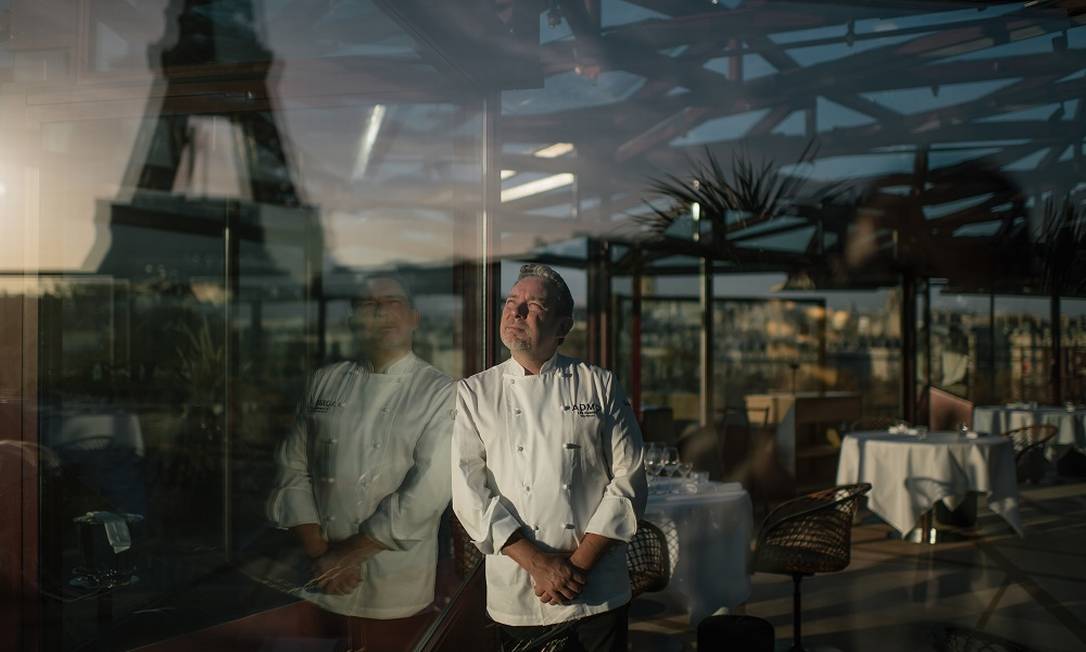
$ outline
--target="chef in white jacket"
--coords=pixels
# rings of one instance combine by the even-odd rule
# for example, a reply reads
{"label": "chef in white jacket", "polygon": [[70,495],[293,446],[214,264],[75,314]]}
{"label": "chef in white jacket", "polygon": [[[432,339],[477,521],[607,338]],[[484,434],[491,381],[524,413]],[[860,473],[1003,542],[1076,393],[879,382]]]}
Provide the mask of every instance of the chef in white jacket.
{"label": "chef in white jacket", "polygon": [[573,301],[565,282],[549,266],[525,264],[505,303],[501,319],[501,338],[512,354],[509,360],[458,383],[453,441],[452,486],[454,512],[485,558],[488,613],[501,627],[503,648],[537,636],[556,623],[571,623],[567,634],[577,641],[572,649],[625,651],[631,591],[625,561],[625,544],[634,536],[648,491],[642,464],[642,438],[632,409],[611,372],[558,354],[556,350],[572,326]]}
{"label": "chef in white jacket", "polygon": [[354,304],[353,323],[358,329],[364,355],[360,362],[341,362],[319,369],[310,381],[294,428],[277,451],[277,482],[268,502],[268,516],[276,525],[291,530],[312,562],[312,580],[296,593],[328,611],[364,619],[402,619],[419,613],[433,601],[437,553],[437,530],[450,496],[450,453],[453,389],[449,378],[411,353],[413,334],[420,318],[403,280],[395,276],[374,276],[367,280]]}

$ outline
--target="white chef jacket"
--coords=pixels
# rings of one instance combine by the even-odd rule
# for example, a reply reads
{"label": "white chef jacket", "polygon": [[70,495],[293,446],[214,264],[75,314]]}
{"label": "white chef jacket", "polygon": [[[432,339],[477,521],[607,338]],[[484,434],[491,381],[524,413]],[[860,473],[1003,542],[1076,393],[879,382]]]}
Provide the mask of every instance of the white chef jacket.
{"label": "white chef jacket", "polygon": [[[633,412],[612,372],[557,354],[532,376],[512,359],[458,383],[453,441],[452,490],[454,512],[485,558],[488,612],[495,621],[509,625],[543,625],[567,621],[619,608],[632,598],[625,560],[625,545],[634,535],[648,495],[642,460],[642,438]],[[573,551],[586,533],[594,533],[623,542],[613,544],[592,569],[583,592],[567,605],[544,605],[534,593],[529,574],[511,558],[501,554],[501,548],[516,530],[544,551]]]}
{"label": "white chef jacket", "polygon": [[382,619],[406,617],[417,613],[433,602],[437,557],[437,529],[450,495],[449,463],[452,420],[452,382],[448,377],[410,353],[379,374],[365,366],[347,361],[318,369],[309,385],[294,428],[277,451],[277,482],[267,504],[267,516],[282,529],[306,523],[319,523],[327,541],[338,542],[360,532],[388,547],[363,563],[361,584],[350,594],[334,595],[298,588],[295,593],[327,610],[346,615]]}

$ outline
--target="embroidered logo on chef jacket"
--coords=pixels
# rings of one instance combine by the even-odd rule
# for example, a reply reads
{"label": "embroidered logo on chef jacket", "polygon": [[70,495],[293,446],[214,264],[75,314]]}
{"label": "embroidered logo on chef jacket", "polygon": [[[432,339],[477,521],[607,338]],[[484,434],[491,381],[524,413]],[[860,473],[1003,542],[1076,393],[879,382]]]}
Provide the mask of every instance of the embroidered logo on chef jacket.
{"label": "embroidered logo on chef jacket", "polygon": [[343,402],[327,399],[317,399],[309,408],[311,412],[318,413],[328,412],[332,410],[344,406]]}
{"label": "embroidered logo on chef jacket", "polygon": [[584,418],[598,416],[602,413],[602,408],[600,404],[594,402],[592,403],[576,403],[564,406],[565,411],[572,411],[578,416]]}

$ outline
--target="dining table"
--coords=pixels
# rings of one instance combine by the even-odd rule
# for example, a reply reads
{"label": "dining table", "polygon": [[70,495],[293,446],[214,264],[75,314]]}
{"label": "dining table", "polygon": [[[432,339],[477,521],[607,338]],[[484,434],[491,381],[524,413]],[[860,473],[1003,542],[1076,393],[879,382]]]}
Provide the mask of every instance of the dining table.
{"label": "dining table", "polygon": [[904,431],[865,431],[849,433],[842,439],[836,479],[837,484],[871,483],[872,488],[867,497],[868,508],[894,528],[903,538],[922,524],[922,520],[939,502],[954,511],[973,491],[986,496],[988,507],[1004,519],[1019,536],[1023,534],[1012,442],[1008,438],[952,431],[927,432],[909,429]]}
{"label": "dining table", "polygon": [[1012,403],[1003,405],[986,405],[974,407],[972,429],[996,435],[1000,435],[1018,428],[1039,424],[1053,425],[1057,430],[1056,434],[1046,447],[1046,453],[1051,457],[1057,457],[1072,449],[1086,451],[1086,408],[1074,405],[1064,406],[1041,405],[1030,403]]}
{"label": "dining table", "polygon": [[694,626],[706,617],[725,609],[734,609],[750,597],[751,581],[748,567],[753,526],[752,504],[748,492],[738,483],[705,481],[700,483],[680,482],[652,483],[644,518],[662,530],[667,542],[670,571],[669,583],[664,590],[653,594],[686,608],[690,624]]}

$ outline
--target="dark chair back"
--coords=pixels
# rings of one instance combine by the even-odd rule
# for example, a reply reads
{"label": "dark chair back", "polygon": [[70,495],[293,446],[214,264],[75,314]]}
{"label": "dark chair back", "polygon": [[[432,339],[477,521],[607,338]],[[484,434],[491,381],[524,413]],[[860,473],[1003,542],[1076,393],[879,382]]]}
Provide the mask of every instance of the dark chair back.
{"label": "dark chair back", "polygon": [[1003,435],[1012,440],[1016,460],[1021,460],[1031,449],[1042,449],[1046,443],[1058,434],[1058,428],[1050,424],[1034,424],[1004,432]]}
{"label": "dark chair back", "polygon": [[967,399],[935,386],[928,386],[928,428],[933,431],[946,430],[957,430],[959,424],[964,423],[971,428],[974,404]]}
{"label": "dark chair back", "polygon": [[1011,440],[1015,452],[1016,472],[1017,479],[1021,482],[1028,481],[1036,483],[1042,480],[1051,465],[1045,454],[1045,444],[1058,434],[1058,428],[1050,424],[1033,424],[1008,431],[1002,434]]}
{"label": "dark chair back", "polygon": [[758,536],[752,565],[755,571],[785,574],[810,574],[843,570],[850,563],[851,531],[858,500],[872,488],[869,482],[840,486],[807,494],[781,504],[766,517]]}
{"label": "dark chair back", "polygon": [[662,591],[668,584],[670,577],[670,556],[666,537],[660,528],[649,522],[643,520],[638,522],[638,529],[632,540],[626,546],[626,563],[631,582],[631,589],[634,597],[646,592]]}

